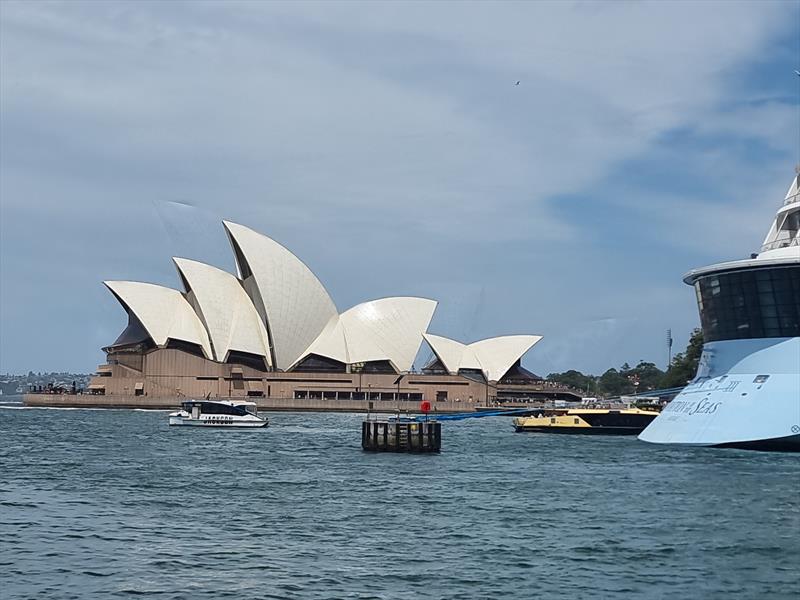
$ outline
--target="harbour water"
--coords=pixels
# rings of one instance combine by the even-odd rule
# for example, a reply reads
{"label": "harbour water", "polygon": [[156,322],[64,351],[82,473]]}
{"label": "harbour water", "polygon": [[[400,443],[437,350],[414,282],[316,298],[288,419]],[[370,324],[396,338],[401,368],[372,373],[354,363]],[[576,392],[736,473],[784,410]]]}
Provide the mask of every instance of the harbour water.
{"label": "harbour water", "polygon": [[5,398],[0,407],[0,590],[2,599],[153,597],[166,599],[227,598],[796,598],[800,592],[800,463],[796,455],[708,449],[663,448],[629,438],[512,433],[510,418],[494,418],[443,424],[443,451],[440,455],[374,454],[360,450],[360,415],[275,413],[267,430],[239,431],[167,427],[165,411],[25,409]]}

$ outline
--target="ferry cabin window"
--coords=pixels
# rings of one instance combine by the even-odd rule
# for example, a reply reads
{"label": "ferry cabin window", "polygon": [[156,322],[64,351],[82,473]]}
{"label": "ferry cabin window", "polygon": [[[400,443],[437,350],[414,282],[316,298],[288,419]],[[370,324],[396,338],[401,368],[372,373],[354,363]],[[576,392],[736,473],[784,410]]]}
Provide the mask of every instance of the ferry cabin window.
{"label": "ferry cabin window", "polygon": [[696,292],[705,342],[738,339],[782,337],[800,337],[800,267],[786,267],[777,267],[712,275],[702,278],[695,283]]}
{"label": "ferry cabin window", "polygon": [[203,414],[210,415],[233,415],[244,416],[246,413],[244,409],[238,406],[220,405],[212,403],[201,403],[201,410]]}

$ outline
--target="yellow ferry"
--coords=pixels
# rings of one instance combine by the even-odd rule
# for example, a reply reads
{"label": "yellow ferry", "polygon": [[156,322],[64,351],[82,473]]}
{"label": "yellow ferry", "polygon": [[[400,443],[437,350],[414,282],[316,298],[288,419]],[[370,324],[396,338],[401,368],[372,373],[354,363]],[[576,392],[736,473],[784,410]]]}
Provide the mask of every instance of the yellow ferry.
{"label": "yellow ferry", "polygon": [[516,432],[537,432],[583,434],[630,435],[638,435],[658,416],[659,412],[634,408],[624,409],[579,408],[568,410],[561,414],[552,415],[540,413],[534,416],[518,417],[512,421]]}

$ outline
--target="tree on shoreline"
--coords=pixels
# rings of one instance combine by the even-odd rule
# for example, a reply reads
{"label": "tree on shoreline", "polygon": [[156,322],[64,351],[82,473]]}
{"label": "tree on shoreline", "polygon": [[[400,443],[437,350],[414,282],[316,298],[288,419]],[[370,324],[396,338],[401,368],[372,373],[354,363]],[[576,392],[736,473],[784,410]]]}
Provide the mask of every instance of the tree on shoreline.
{"label": "tree on shoreline", "polygon": [[684,386],[695,377],[703,347],[703,338],[701,329],[697,328],[693,330],[685,352],[677,354],[673,359],[667,372],[662,379],[660,387],[667,388]]}
{"label": "tree on shoreline", "polygon": [[599,395],[605,397],[627,395],[655,390],[682,386],[695,377],[703,344],[701,329],[694,329],[691,335],[689,343],[685,351],[675,356],[666,372],[659,369],[654,363],[641,361],[633,368],[627,362],[618,368],[610,368],[600,376],[585,374],[573,369],[562,373],[549,373],[547,380],[574,388],[585,392],[587,396]]}

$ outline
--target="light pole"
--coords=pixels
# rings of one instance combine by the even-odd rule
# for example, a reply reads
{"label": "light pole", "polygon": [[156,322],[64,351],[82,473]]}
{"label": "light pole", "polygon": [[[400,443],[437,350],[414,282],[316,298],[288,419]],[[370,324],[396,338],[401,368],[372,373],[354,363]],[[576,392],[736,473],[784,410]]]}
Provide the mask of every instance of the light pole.
{"label": "light pole", "polygon": [[396,379],[394,383],[396,384],[397,388],[396,396],[395,398],[397,406],[398,414],[400,413],[400,383],[403,378],[405,374],[400,374]]}
{"label": "light pole", "polygon": [[396,399],[399,403],[400,399],[399,397],[400,391],[400,385],[401,381],[405,375],[406,374],[400,374],[396,379],[394,383],[395,383],[397,387],[397,392]]}
{"label": "light pole", "polygon": [[668,350],[668,357],[667,370],[669,370],[671,363],[671,355],[673,340],[671,332],[671,328],[669,328],[666,335]]}

